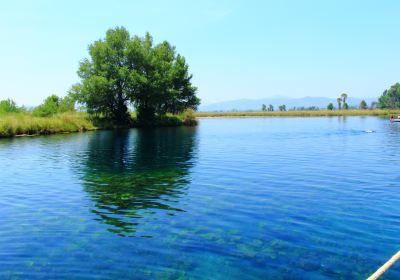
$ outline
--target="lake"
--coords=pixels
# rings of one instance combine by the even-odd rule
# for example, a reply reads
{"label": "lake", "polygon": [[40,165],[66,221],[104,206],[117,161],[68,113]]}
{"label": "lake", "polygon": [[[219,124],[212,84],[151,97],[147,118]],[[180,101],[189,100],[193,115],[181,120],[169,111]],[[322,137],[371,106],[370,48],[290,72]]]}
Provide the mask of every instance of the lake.
{"label": "lake", "polygon": [[[0,279],[269,279],[364,279],[400,249],[400,174],[400,125],[378,117],[337,117],[289,118],[236,118],[200,119],[198,127],[121,130],[0,140]],[[387,271],[383,279],[400,279],[400,262]]]}

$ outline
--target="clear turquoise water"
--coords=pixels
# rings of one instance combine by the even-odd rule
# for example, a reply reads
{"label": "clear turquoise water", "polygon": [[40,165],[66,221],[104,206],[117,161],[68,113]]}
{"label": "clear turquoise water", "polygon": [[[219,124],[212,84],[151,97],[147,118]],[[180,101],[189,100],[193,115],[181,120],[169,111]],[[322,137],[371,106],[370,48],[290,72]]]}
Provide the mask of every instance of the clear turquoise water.
{"label": "clear turquoise water", "polygon": [[[6,139],[0,140],[0,279],[282,279],[364,279],[400,248],[400,174],[400,125],[375,117],[327,118],[270,118],[202,119],[197,128],[169,128],[149,130],[107,131],[33,138]],[[387,272],[384,279],[400,279],[400,262]],[[365,130],[376,130],[367,134]]]}

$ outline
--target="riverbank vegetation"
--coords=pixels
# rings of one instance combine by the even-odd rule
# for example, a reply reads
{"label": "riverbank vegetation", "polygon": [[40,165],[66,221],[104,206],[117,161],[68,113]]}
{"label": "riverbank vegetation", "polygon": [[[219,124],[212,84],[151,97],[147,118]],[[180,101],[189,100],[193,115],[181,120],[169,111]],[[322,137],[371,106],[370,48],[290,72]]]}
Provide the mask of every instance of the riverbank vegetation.
{"label": "riverbank vegetation", "polygon": [[[107,119],[101,118],[96,118],[85,112],[77,112],[74,107],[65,108],[66,97],[65,99],[52,95],[45,100],[42,104],[30,111],[23,107],[18,107],[14,101],[10,100],[6,100],[0,101],[0,138],[18,136],[49,135],[49,134],[79,132],[93,130],[118,128],[113,122],[107,122]],[[167,114],[160,116],[156,116],[152,125],[157,127],[168,126],[179,126],[183,125],[192,126],[197,124],[196,118],[193,110],[187,110],[179,115]],[[138,120],[135,112],[130,112],[130,124],[121,126],[121,128],[137,127],[141,127],[144,125]]]}
{"label": "riverbank vegetation", "polygon": [[351,109],[347,110],[301,110],[279,111],[254,111],[240,112],[236,111],[226,112],[195,112],[196,117],[204,118],[207,117],[299,117],[338,116],[388,116],[392,114],[400,114],[400,109],[376,109],[370,110]]}
{"label": "riverbank vegetation", "polygon": [[31,112],[21,112],[19,113],[9,113],[0,115],[0,137],[24,136],[31,135],[45,135],[59,133],[66,133],[91,130],[98,129],[88,118],[86,113],[80,112],[75,112],[61,113],[56,115],[45,117],[34,116]]}

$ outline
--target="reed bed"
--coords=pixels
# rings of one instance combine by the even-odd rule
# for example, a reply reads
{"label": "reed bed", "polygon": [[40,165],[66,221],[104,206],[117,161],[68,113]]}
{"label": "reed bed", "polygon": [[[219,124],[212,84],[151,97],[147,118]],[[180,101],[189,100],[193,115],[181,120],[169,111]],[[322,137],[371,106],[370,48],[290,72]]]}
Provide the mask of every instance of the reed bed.
{"label": "reed bed", "polygon": [[12,114],[12,113],[0,115],[0,137],[24,136],[33,135],[42,135],[60,133],[77,132],[97,129],[89,119],[88,120],[87,114],[79,112],[72,112],[59,114],[49,117],[35,117],[28,113],[18,113]]}
{"label": "reed bed", "polygon": [[388,116],[392,114],[396,115],[400,114],[400,110],[392,110],[374,109],[372,110],[330,110],[290,111],[255,111],[233,112],[196,112],[195,116],[200,118],[213,117],[308,117],[331,116]]}

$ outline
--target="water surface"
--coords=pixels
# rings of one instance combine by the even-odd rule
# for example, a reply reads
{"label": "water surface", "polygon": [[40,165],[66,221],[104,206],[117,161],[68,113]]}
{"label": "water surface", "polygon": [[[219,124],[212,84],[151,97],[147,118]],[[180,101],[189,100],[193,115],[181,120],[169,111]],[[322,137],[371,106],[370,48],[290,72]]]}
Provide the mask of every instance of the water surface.
{"label": "water surface", "polygon": [[[364,279],[400,248],[400,195],[398,167],[400,163],[400,124],[392,124],[384,119],[373,117],[324,117],[320,118],[272,118],[202,119],[197,128],[169,128],[142,130],[106,131],[32,138],[4,139],[0,141],[0,279],[6,279],[296,279]],[[400,263],[385,273],[384,279],[400,279]]]}

